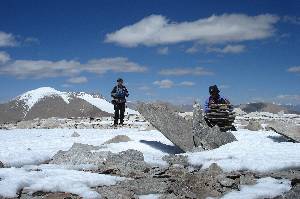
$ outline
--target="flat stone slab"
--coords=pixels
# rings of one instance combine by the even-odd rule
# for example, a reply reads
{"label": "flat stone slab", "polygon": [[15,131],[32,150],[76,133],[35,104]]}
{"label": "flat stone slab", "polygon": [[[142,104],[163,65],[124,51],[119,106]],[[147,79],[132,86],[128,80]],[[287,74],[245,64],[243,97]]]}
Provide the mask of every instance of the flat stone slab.
{"label": "flat stone slab", "polygon": [[296,123],[290,122],[282,122],[276,121],[274,122],[270,122],[268,125],[269,128],[279,134],[292,140],[296,142],[300,142],[300,126],[295,124]]}
{"label": "flat stone slab", "polygon": [[158,130],[165,136],[174,144],[184,151],[191,151],[194,147],[193,137],[192,122],[187,120],[180,116],[174,111],[172,109],[169,105],[161,103],[139,103],[138,108],[138,112]]}

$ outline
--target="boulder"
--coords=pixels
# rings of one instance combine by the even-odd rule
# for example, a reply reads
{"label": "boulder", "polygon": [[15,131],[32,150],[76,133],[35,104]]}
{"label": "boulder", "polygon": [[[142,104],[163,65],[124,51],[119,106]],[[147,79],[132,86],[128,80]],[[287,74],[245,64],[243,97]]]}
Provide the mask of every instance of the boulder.
{"label": "boulder", "polygon": [[123,142],[127,142],[132,141],[128,136],[124,135],[118,135],[116,136],[111,139],[110,139],[103,143],[104,144],[118,143]]}
{"label": "boulder", "polygon": [[0,161],[0,168],[4,168],[4,164]]}
{"label": "boulder", "polygon": [[257,131],[262,129],[262,127],[260,123],[256,120],[250,120],[248,124],[245,128],[246,129],[253,131]]}
{"label": "boulder", "polygon": [[192,128],[192,123],[180,116],[167,104],[161,103],[139,103],[138,108],[138,112],[158,130],[177,146],[184,151],[189,151],[194,148]]}
{"label": "boulder", "polygon": [[88,144],[74,143],[72,147],[67,151],[63,151],[61,150],[59,151],[54,155],[49,163],[51,164],[66,165],[72,165],[70,166],[77,165],[95,165],[99,166],[104,164],[103,163],[107,160],[106,159],[111,152],[91,152],[92,150],[96,150],[100,149],[100,147],[89,145]]}

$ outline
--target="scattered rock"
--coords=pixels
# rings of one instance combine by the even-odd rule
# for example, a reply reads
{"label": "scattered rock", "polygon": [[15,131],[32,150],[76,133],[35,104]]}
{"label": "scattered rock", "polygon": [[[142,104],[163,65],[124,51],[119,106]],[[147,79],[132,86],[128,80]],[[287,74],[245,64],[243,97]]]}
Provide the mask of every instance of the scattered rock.
{"label": "scattered rock", "polygon": [[128,136],[124,135],[118,135],[113,138],[103,143],[104,144],[118,143],[123,142],[127,142],[132,141]]}
{"label": "scattered rock", "polygon": [[257,131],[262,129],[262,127],[260,123],[256,120],[250,120],[248,124],[245,128],[252,131]]}
{"label": "scattered rock", "polygon": [[252,185],[256,184],[257,181],[253,174],[249,174],[247,173],[245,174],[240,176],[240,185]]}
{"label": "scattered rock", "polygon": [[80,137],[80,134],[75,131],[71,136],[72,137]]}

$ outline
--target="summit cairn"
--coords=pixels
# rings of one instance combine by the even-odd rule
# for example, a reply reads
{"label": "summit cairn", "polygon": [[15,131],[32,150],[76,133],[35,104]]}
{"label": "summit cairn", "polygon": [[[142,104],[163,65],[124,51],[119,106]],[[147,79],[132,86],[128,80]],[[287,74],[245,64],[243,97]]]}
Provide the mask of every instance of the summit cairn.
{"label": "summit cairn", "polygon": [[197,150],[209,150],[217,148],[223,145],[232,142],[237,140],[231,132],[221,132],[219,127],[215,126],[211,128],[206,123],[204,119],[202,111],[199,104],[194,105],[193,121],[185,119],[178,114],[170,105],[163,103],[139,103],[138,108],[139,113],[147,120],[158,130],[177,146],[185,152],[192,151],[198,146]]}

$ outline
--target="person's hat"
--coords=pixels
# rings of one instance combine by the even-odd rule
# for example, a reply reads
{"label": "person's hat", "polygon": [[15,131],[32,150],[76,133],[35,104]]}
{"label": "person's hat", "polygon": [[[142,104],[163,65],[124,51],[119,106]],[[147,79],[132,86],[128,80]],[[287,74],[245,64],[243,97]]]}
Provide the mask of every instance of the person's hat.
{"label": "person's hat", "polygon": [[215,85],[209,87],[209,92],[210,94],[215,93],[219,93],[220,92],[217,86]]}
{"label": "person's hat", "polygon": [[118,78],[117,81],[118,82],[123,82],[123,79],[122,78]]}

